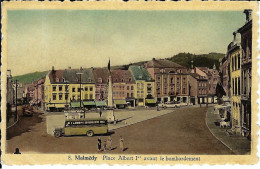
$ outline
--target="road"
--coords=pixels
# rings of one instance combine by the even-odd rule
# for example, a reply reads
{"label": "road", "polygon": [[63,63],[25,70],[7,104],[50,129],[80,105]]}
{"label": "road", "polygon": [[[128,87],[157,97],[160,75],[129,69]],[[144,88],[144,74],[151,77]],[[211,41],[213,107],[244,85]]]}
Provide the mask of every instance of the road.
{"label": "road", "polygon": [[[183,107],[165,115],[117,129],[111,135],[112,139],[113,151],[97,152],[97,142],[98,136],[91,137],[81,136],[65,137],[55,138],[46,133],[46,129],[45,116],[42,114],[36,114],[32,117],[23,118],[21,117],[19,122],[8,132],[7,149],[7,153],[13,153],[16,147],[18,147],[22,153],[102,153],[121,153],[119,147],[119,141],[120,135],[124,137],[126,150],[122,153],[129,154],[201,154],[233,154],[230,150],[217,140],[209,131],[205,123],[206,107]],[[101,136],[102,141],[106,140],[109,136]]]}

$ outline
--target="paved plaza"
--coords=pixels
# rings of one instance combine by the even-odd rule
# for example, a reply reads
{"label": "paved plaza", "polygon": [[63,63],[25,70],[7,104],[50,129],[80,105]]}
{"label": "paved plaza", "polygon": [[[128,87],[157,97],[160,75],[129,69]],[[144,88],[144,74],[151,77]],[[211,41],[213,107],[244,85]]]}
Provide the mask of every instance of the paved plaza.
{"label": "paved plaza", "polygon": [[[144,109],[135,110],[129,109],[127,115],[124,115],[124,110],[115,111],[115,115],[120,119],[128,118],[127,121],[127,125],[123,120],[116,125],[117,129],[114,130],[108,135],[90,137],[82,136],[76,136],[55,138],[54,136],[47,134],[46,129],[48,115],[46,115],[40,112],[33,115],[33,117],[20,117],[20,121],[7,132],[7,153],[13,153],[16,147],[18,147],[22,153],[113,153],[122,153],[119,148],[119,140],[121,135],[124,139],[125,150],[124,154],[201,154],[233,154],[233,152],[224,145],[211,134],[205,122],[207,107],[183,107],[178,109],[168,109],[157,112],[156,110]],[[105,140],[107,140],[109,135],[112,137],[112,151],[100,152],[97,151],[97,140],[100,136],[103,144]],[[49,117],[56,117],[57,115],[51,116]],[[135,115],[138,117],[131,117]]]}
{"label": "paved plaza", "polygon": [[[164,115],[172,112],[176,110],[173,108],[166,109],[162,109],[159,111],[157,111],[156,107],[148,108],[140,107],[142,108],[130,109],[115,109],[114,112],[115,118],[118,122],[115,124],[109,124],[108,127],[109,130],[113,130],[130,125],[150,119],[163,115]],[[58,113],[47,113],[46,118],[46,124],[47,134],[53,135],[53,132],[55,128],[64,127],[65,118],[64,113],[60,112],[56,112]],[[92,111],[85,114],[86,118],[98,118],[100,117],[99,112],[100,111]],[[107,117],[107,112],[103,110],[101,118],[102,117]]]}

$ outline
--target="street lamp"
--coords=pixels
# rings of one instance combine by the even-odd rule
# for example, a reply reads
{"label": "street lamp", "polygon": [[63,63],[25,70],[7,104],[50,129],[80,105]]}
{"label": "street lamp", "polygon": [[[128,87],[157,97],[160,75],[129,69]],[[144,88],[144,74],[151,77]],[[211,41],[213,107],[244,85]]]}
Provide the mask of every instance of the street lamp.
{"label": "street lamp", "polygon": [[[80,110],[81,108],[81,75],[84,74],[80,72],[75,74],[80,75]],[[85,114],[83,115],[85,116]],[[86,117],[84,117],[84,118],[85,118]]]}

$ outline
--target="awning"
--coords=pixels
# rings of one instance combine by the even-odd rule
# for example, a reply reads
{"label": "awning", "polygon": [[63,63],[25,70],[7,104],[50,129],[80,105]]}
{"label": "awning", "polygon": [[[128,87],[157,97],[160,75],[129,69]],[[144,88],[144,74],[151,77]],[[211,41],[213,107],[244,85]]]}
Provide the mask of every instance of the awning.
{"label": "awning", "polygon": [[222,109],[226,109],[232,107],[228,105],[229,106],[223,105],[218,105],[213,107],[215,108],[213,109],[218,109],[216,110]]}
{"label": "awning", "polygon": [[[80,102],[71,102],[70,104],[72,108],[79,108],[80,107]],[[81,104],[82,108],[83,106],[83,104]]]}
{"label": "awning", "polygon": [[114,100],[114,104],[119,105],[126,105],[127,104],[125,100]]}
{"label": "awning", "polygon": [[93,101],[83,101],[83,105],[86,106],[96,106],[95,102]]}
{"label": "awning", "polygon": [[105,101],[96,101],[95,104],[96,102],[96,106],[100,107],[103,106],[107,106],[107,105]]}
{"label": "awning", "polygon": [[147,99],[145,100],[147,104],[156,104],[156,103],[155,99]]}

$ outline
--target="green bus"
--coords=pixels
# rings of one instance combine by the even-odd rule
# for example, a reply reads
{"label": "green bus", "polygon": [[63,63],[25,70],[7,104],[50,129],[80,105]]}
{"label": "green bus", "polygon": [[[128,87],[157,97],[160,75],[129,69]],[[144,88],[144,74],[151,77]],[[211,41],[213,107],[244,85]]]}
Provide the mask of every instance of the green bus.
{"label": "green bus", "polygon": [[108,127],[107,120],[102,118],[97,118],[93,119],[66,119],[65,122],[64,128],[55,128],[54,132],[54,136],[57,137],[64,136],[81,135],[85,135],[91,137],[96,134],[104,134],[108,133]]}

